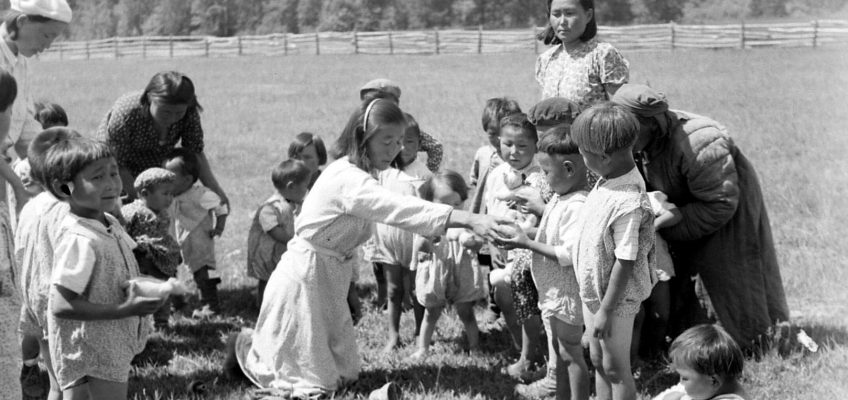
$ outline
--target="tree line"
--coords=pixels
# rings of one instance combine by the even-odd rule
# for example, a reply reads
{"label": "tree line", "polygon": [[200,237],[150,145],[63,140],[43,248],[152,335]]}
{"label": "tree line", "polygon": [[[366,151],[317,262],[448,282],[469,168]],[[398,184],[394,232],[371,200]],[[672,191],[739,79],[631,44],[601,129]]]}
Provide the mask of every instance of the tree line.
{"label": "tree line", "polygon": [[[202,35],[225,36],[289,32],[406,30],[470,27],[482,26],[487,29],[518,28],[545,25],[547,0],[166,0],[68,0],[75,15],[67,36],[71,39],[90,39],[117,36],[158,35]],[[600,24],[611,25],[676,22],[697,23],[719,20],[815,15],[845,10],[845,0],[596,0],[596,15]],[[0,0],[0,6],[7,10],[9,0]]]}

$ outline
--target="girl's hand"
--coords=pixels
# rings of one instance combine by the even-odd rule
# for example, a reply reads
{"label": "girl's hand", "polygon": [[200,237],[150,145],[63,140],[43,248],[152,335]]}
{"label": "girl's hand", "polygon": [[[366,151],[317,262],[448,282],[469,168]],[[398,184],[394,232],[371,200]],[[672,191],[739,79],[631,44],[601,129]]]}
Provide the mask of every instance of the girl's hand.
{"label": "girl's hand", "polygon": [[609,312],[601,308],[595,315],[594,320],[594,325],[592,333],[594,338],[602,339],[610,337],[612,332],[611,333],[612,320],[610,319]]}
{"label": "girl's hand", "polygon": [[497,240],[498,244],[505,249],[510,250],[517,248],[526,248],[530,240],[523,228],[519,224],[515,224],[511,226],[513,234],[507,237],[502,237]]}
{"label": "girl's hand", "polygon": [[514,196],[518,198],[521,205],[518,209],[522,212],[529,212],[537,216],[541,216],[543,213],[546,206],[539,190],[519,190],[514,192]]}

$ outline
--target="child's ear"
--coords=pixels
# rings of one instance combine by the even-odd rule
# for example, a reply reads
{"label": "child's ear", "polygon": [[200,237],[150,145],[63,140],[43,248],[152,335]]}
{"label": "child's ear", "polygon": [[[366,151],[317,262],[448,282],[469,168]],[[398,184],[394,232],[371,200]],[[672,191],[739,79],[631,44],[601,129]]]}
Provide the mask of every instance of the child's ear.
{"label": "child's ear", "polygon": [[73,182],[61,182],[57,180],[52,180],[51,185],[53,192],[61,198],[65,199],[69,198],[73,189]]}
{"label": "child's ear", "polygon": [[149,191],[147,188],[143,188],[137,192],[140,197],[143,196],[145,197],[149,195]]}
{"label": "child's ear", "polygon": [[563,160],[562,163],[563,167],[569,175],[572,175],[576,172],[576,168],[573,162],[569,160]]}
{"label": "child's ear", "polygon": [[724,382],[723,378],[721,376],[714,374],[715,375],[710,375],[711,382],[710,380],[710,382],[713,387],[718,388],[722,386]]}

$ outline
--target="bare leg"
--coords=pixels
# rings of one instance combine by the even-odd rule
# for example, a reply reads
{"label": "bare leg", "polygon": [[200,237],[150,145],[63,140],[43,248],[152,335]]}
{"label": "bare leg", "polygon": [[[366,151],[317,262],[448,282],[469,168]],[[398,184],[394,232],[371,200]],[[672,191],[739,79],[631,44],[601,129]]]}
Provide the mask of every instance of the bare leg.
{"label": "bare leg", "polygon": [[387,342],[383,350],[385,352],[392,352],[399,344],[399,337],[400,319],[402,312],[402,304],[405,293],[403,282],[403,270],[401,266],[395,265],[382,264],[382,268],[385,275],[388,310],[387,318],[388,322],[388,335]]}
{"label": "bare leg", "polygon": [[420,335],[418,337],[418,350],[409,358],[416,359],[421,359],[425,357],[431,342],[433,332],[444,307],[442,306],[438,306],[436,307],[427,307],[425,313],[422,327]]}
{"label": "bare leg", "polygon": [[[621,317],[611,313],[612,324],[610,336],[602,339],[590,337],[590,349],[592,361],[596,368],[596,399],[601,400],[636,400],[636,389],[630,366],[630,349],[634,317]],[[587,328],[594,326],[594,316],[584,307],[584,316]]]}
{"label": "bare leg", "polygon": [[47,369],[49,379],[50,387],[47,400],[62,400],[62,392],[57,381],[51,359],[47,340],[39,340],[40,351],[43,356],[43,360]]}
{"label": "bare leg", "polygon": [[468,350],[473,351],[479,349],[479,332],[476,319],[473,310],[473,302],[463,302],[461,303],[456,303],[455,306],[457,313],[465,328],[466,337],[468,342]]}
{"label": "bare leg", "polygon": [[[551,327],[558,348],[557,365],[557,400],[588,400],[590,383],[587,364],[584,359],[581,341],[583,330],[582,326],[571,325],[556,318],[550,318]],[[566,378],[568,383],[566,386]]]}

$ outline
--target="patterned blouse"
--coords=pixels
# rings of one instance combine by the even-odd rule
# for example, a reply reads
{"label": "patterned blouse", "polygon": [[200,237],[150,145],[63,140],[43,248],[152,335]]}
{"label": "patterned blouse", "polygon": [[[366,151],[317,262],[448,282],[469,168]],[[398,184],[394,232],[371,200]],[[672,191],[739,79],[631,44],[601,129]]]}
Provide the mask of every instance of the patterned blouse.
{"label": "patterned blouse", "polygon": [[566,50],[563,45],[556,46],[544,52],[537,58],[535,78],[542,88],[542,99],[554,97],[562,97],[586,107],[598,101],[608,100],[604,84],[613,84],[618,85],[627,83],[629,76],[629,62],[610,44],[593,38],[575,50]]}
{"label": "patterned blouse", "polygon": [[439,170],[443,154],[443,145],[435,138],[425,132],[421,131],[419,138],[419,152],[426,152],[428,157],[426,164],[428,169],[433,172],[437,172]]}
{"label": "patterned blouse", "polygon": [[127,93],[117,100],[110,111],[106,115],[97,130],[96,138],[107,143],[114,154],[120,166],[129,170],[134,177],[148,168],[160,166],[169,152],[179,143],[182,147],[199,154],[204,151],[203,132],[201,126],[199,113],[196,109],[187,112],[183,118],[170,127],[167,138],[161,141],[147,106],[141,103],[142,91]]}

